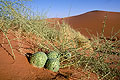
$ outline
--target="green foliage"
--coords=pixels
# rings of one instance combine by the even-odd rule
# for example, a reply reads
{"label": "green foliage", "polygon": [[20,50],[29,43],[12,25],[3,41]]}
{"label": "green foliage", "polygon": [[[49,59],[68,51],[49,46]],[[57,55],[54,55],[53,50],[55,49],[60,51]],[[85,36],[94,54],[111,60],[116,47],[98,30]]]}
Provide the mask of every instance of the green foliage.
{"label": "green foliage", "polygon": [[58,72],[60,63],[59,60],[54,58],[55,59],[48,59],[45,66],[46,66],[46,68],[54,72]]}
{"label": "green foliage", "polygon": [[43,52],[36,52],[38,53],[34,53],[30,58],[30,64],[32,64],[34,66],[39,68],[44,67],[45,64],[47,60],[47,55]]}

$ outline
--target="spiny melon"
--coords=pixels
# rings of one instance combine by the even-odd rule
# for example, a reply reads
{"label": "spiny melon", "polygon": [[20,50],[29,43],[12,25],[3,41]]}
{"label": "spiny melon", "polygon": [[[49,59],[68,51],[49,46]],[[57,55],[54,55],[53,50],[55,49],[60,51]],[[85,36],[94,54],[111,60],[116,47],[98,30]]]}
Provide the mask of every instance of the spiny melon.
{"label": "spiny melon", "polygon": [[59,60],[54,58],[55,59],[48,59],[45,66],[46,66],[47,69],[53,71],[53,72],[57,72],[59,69],[60,64]]}
{"label": "spiny melon", "polygon": [[51,51],[51,52],[47,54],[48,59],[54,59],[54,58],[59,60],[60,58],[60,57],[59,53],[55,52],[56,51]]}
{"label": "spiny melon", "polygon": [[34,66],[39,68],[44,67],[45,64],[47,60],[47,55],[43,52],[37,52],[33,54],[30,59],[30,64],[32,64]]}

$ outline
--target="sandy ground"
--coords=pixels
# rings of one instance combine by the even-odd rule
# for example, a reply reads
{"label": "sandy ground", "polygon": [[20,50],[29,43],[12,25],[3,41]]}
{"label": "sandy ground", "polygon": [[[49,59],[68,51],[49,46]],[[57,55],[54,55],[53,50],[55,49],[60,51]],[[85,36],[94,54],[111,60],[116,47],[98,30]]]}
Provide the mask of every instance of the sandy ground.
{"label": "sandy ground", "polygon": [[27,53],[35,53],[33,52],[35,51],[30,49],[34,46],[31,44],[30,43],[32,42],[29,42],[30,40],[23,39],[19,41],[20,40],[13,40],[12,42],[12,39],[15,39],[16,38],[12,31],[9,31],[7,37],[8,35],[8,37],[11,41],[11,44],[15,54],[16,58],[14,61],[13,58],[9,55],[13,54],[11,52],[10,46],[9,48],[8,42],[5,38],[5,37],[2,33],[1,31],[0,34],[0,80],[76,80],[81,79],[90,80],[97,80],[97,76],[96,75],[92,73],[90,74],[91,78],[89,79],[87,79],[89,78],[85,75],[89,73],[81,70],[83,69],[81,68],[80,68],[76,70],[73,68],[69,69],[69,68],[64,69],[60,69],[59,72],[53,72],[44,68],[38,68],[34,67],[30,64],[29,63],[27,57],[24,55]]}
{"label": "sandy ground", "polygon": [[[94,35],[92,34],[96,35],[101,33],[104,25],[104,20],[106,23],[104,30],[104,35],[108,38],[110,38],[111,35],[113,35],[120,30],[120,21],[119,23],[120,19],[120,12],[116,12],[100,11],[91,11],[80,15],[78,15],[69,17],[61,18],[55,18],[57,19],[53,18],[49,19],[48,21],[52,22],[53,21],[59,21],[61,23],[63,21],[65,21],[65,23],[69,24],[71,27],[77,31],[81,31],[79,32],[81,33],[85,36],[89,38],[91,38],[90,34]],[[120,33],[115,36],[119,39],[120,39]],[[107,16],[106,22],[105,20],[105,16]]]}

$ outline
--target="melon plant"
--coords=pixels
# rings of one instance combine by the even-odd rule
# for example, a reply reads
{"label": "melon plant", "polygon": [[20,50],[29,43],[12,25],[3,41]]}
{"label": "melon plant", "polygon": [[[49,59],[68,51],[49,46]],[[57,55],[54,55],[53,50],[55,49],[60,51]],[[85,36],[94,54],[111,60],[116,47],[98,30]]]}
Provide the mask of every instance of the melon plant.
{"label": "melon plant", "polygon": [[45,66],[46,66],[47,69],[53,71],[54,72],[58,72],[60,64],[59,60],[55,58],[53,59],[48,59]]}
{"label": "melon plant", "polygon": [[56,51],[51,51],[51,52],[47,54],[48,59],[58,59],[59,61],[60,57],[59,53],[55,52]]}
{"label": "melon plant", "polygon": [[37,52],[33,54],[30,59],[30,64],[32,64],[34,66],[39,68],[44,67],[45,64],[47,60],[47,55],[43,52]]}

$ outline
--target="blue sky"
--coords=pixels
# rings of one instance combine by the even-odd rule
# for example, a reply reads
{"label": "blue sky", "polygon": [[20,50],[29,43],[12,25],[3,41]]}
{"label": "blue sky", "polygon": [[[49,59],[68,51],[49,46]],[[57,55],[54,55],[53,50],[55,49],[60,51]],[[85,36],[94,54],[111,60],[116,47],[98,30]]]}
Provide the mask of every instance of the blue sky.
{"label": "blue sky", "polygon": [[33,0],[29,2],[25,2],[25,4],[31,8],[34,12],[40,12],[41,14],[44,13],[48,13],[45,15],[49,18],[53,18],[56,17],[61,18],[71,16],[73,16],[85,13],[86,12],[94,10],[102,10],[107,11],[120,12],[120,0]]}

